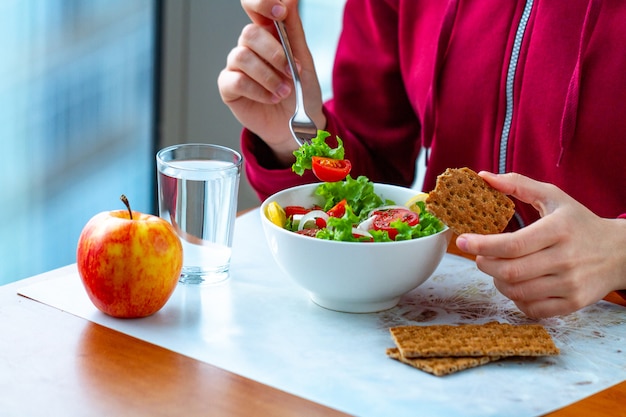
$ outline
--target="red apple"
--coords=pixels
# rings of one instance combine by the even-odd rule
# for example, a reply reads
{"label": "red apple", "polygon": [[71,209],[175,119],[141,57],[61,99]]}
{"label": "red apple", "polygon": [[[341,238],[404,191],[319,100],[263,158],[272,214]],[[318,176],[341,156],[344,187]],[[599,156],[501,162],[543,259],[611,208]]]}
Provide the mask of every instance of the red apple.
{"label": "red apple", "polygon": [[119,210],[99,213],[90,219],[83,229],[79,238],[77,249],[77,261],[78,271],[89,298],[99,310],[113,317],[132,318],[149,316],[162,308],[168,300],[176,287],[182,267],[183,252],[180,240],[172,226],[165,220],[153,215],[131,211],[125,196],[120,197],[127,206],[127,210]]}

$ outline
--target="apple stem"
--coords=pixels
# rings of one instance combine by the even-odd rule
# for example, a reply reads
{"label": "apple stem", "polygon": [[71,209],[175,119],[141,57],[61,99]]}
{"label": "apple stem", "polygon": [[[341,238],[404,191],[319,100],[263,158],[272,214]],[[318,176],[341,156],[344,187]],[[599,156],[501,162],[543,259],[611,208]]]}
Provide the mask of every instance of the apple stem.
{"label": "apple stem", "polygon": [[130,218],[130,220],[133,220],[133,217],[131,208],[129,202],[127,198],[123,193],[120,197],[120,199],[126,206],[128,210]]}

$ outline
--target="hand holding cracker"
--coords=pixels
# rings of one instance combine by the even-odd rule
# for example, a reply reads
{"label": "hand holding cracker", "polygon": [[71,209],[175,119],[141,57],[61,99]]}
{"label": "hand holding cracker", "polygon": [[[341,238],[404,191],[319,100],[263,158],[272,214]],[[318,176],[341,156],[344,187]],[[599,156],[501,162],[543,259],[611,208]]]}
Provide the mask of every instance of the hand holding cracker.
{"label": "hand holding cracker", "polygon": [[541,182],[519,174],[510,173],[505,175],[487,174],[490,184],[521,202],[531,205],[536,209],[540,219],[514,232],[492,235],[465,234],[456,240],[457,247],[465,253],[476,256],[476,264],[481,271],[493,277],[495,286],[504,295],[514,301],[518,308],[529,317],[538,318],[569,314],[598,301],[612,291],[626,288],[626,277],[623,271],[626,264],[626,251],[617,249],[626,247],[626,220],[600,217],[553,184]]}
{"label": "hand holding cracker", "polygon": [[437,217],[459,235],[465,233],[492,234],[502,232],[514,214],[515,208],[513,201],[504,194],[490,186],[475,172],[468,168],[448,169],[442,174],[438,176],[435,189],[429,193],[426,203],[427,210]]}

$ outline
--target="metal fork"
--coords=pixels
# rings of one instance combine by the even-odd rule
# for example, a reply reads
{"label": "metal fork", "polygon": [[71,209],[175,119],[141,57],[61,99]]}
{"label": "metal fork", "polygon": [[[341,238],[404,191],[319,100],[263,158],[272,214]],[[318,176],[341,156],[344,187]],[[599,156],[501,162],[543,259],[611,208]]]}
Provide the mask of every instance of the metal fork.
{"label": "metal fork", "polygon": [[287,35],[283,21],[275,21],[275,25],[277,29],[282,45],[286,55],[293,79],[295,91],[295,110],[293,115],[290,120],[289,124],[290,130],[297,143],[301,146],[305,143],[310,143],[311,139],[317,136],[317,127],[305,110],[301,82]]}

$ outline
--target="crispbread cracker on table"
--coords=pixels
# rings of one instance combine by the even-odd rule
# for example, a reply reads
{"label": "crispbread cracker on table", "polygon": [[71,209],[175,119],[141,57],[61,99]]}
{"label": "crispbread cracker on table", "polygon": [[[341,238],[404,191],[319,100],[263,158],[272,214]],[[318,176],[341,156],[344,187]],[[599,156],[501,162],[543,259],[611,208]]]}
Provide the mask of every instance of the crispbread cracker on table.
{"label": "crispbread cracker on table", "polygon": [[448,169],[438,176],[435,189],[430,192],[426,200],[427,210],[442,221],[457,234],[468,233],[490,234],[502,232],[515,212],[514,202],[504,194],[496,190],[488,184],[475,172],[468,168]]}
{"label": "crispbread cracker on table", "polygon": [[403,358],[467,356],[542,356],[559,354],[559,350],[555,345],[551,337],[542,325],[535,324],[513,325],[505,323],[492,322],[485,324],[439,325],[421,326],[399,326],[390,328],[390,332]]}
{"label": "crispbread cracker on table", "polygon": [[480,366],[501,359],[497,356],[461,357],[440,357],[418,358],[405,358],[400,352],[399,348],[388,348],[386,351],[387,356],[394,359],[423,371],[430,373],[436,376],[443,376],[467,369]]}

